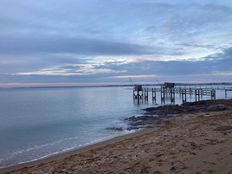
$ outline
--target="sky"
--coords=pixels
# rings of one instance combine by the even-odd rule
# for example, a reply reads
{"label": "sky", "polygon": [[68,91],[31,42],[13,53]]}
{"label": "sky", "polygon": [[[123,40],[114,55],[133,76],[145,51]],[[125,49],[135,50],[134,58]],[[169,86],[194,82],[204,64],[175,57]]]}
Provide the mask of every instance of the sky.
{"label": "sky", "polygon": [[29,84],[34,85],[46,84],[73,85],[96,85],[142,83],[160,83],[166,81],[189,83],[204,82],[232,82],[232,0],[226,0],[111,0],[39,0],[0,0],[0,86],[14,85],[13,86]]}

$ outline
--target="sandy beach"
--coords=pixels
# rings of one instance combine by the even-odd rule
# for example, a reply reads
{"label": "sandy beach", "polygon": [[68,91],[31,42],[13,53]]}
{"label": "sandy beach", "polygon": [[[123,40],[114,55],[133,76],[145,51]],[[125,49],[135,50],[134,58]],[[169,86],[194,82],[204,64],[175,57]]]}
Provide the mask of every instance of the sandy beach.
{"label": "sandy beach", "polygon": [[166,119],[159,128],[146,129],[138,132],[93,145],[79,150],[70,152],[43,160],[13,167],[3,170],[0,173],[25,174],[51,174],[58,173],[69,174],[73,173],[88,174],[104,173],[115,174],[137,173],[146,174],[161,174],[174,173],[203,174],[207,173],[211,174],[215,173],[220,174],[232,174],[232,168],[232,110],[223,110],[225,111],[204,112],[200,112],[188,114],[179,114],[174,117]]}

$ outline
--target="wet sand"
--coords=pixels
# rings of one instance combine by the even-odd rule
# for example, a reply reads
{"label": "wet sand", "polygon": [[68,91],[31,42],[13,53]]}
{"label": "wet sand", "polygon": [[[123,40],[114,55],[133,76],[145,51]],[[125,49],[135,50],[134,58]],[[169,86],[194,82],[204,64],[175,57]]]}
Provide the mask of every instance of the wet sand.
{"label": "wet sand", "polygon": [[161,174],[174,173],[203,174],[207,173],[211,174],[216,173],[232,174],[232,111],[227,110],[218,112],[202,112],[191,114],[182,114],[176,117],[170,118],[164,121],[160,128],[156,128],[148,129],[100,143],[82,149],[35,162],[9,168],[0,173],[25,174],[33,173],[34,174],[59,173],[67,174],[71,173],[86,174],[106,173],[113,174],[135,173],[149,174]]}

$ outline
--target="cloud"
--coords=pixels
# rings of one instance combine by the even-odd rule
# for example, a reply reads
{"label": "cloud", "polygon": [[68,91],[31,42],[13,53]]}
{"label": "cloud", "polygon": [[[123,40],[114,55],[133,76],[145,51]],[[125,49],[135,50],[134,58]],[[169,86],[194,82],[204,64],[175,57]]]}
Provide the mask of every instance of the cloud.
{"label": "cloud", "polygon": [[220,72],[213,72],[212,75],[217,76],[228,76],[232,77],[232,71],[222,71]]}
{"label": "cloud", "polygon": [[157,75],[156,77],[168,76],[172,76],[173,77],[183,75],[183,76],[188,75],[203,75],[207,74],[210,75],[214,74],[215,75],[223,75],[228,76],[232,70],[231,63],[232,65],[232,47],[225,49],[222,52],[210,55],[211,56],[203,57],[197,61],[193,59],[195,61],[189,60],[184,60],[162,61],[156,61],[148,60],[143,61],[141,60],[137,62],[133,62],[122,64],[107,63],[102,66],[102,67],[111,69],[116,70],[126,70],[126,73],[121,73],[121,75],[117,76],[115,77],[117,78],[122,78],[127,77],[135,75],[135,77],[139,74],[153,74]]}
{"label": "cloud", "polygon": [[20,76],[32,76],[36,75],[43,76],[84,76],[88,75],[105,74],[111,74],[116,73],[127,72],[124,70],[114,70],[106,68],[101,68],[97,65],[91,64],[75,64],[73,65],[67,65],[58,67],[54,67],[38,70],[39,71],[23,72],[16,73],[13,75]]}
{"label": "cloud", "polygon": [[6,37],[1,37],[0,44],[0,54],[11,54],[15,55],[20,54],[37,54],[54,53],[58,54],[59,53],[73,53],[81,55],[132,55],[149,54],[153,53],[153,49],[150,47],[137,44],[110,41],[93,39],[79,38],[75,38],[55,36],[51,37],[52,36],[42,36],[34,37],[34,36],[23,38],[25,37],[13,37],[10,36]]}
{"label": "cloud", "polygon": [[[221,53],[214,54],[203,58],[199,61],[184,60],[166,61],[153,61],[149,60],[132,62],[113,62],[115,61],[97,62],[91,61],[87,63],[83,64],[68,64],[60,66],[55,66],[48,68],[35,71],[23,72],[16,73],[15,75],[20,77],[27,76],[38,76],[42,77],[51,76],[56,76],[57,79],[64,79],[72,81],[79,80],[85,81],[83,77],[88,78],[85,80],[92,80],[115,81],[124,81],[130,79],[161,79],[165,77],[173,77],[173,81],[176,77],[180,77],[188,79],[188,76],[200,76],[209,78],[210,76],[215,78],[220,76],[229,77],[232,70],[231,66],[232,62],[232,47],[226,49]],[[75,80],[71,78],[75,76]],[[64,78],[57,78],[61,76]]]}
{"label": "cloud", "polygon": [[230,78],[232,46],[232,5],[231,1],[214,1],[204,0],[200,1],[162,0],[143,0],[139,1],[129,0],[104,0],[100,1],[96,0],[77,1],[73,0],[62,1],[58,0],[43,0],[39,1],[29,0],[20,1],[16,0],[2,0],[0,4],[0,82],[15,81],[39,82],[44,81],[60,82],[77,81],[87,82],[106,81],[126,81],[128,76],[138,80],[143,79],[174,77],[183,78],[189,76],[201,76],[205,79],[210,76]]}
{"label": "cloud", "polygon": [[155,78],[159,77],[159,75],[153,74],[142,74],[138,75],[129,75],[117,76],[113,76],[109,78],[118,79],[126,79],[131,78],[135,79],[139,78],[143,79],[144,78]]}

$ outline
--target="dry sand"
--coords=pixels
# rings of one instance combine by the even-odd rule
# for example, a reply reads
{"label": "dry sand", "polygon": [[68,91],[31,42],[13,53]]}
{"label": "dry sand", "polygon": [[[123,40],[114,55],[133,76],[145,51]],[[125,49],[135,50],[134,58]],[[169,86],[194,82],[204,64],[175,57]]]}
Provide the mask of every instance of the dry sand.
{"label": "dry sand", "polygon": [[165,121],[161,127],[138,132],[133,134],[120,137],[79,150],[71,152],[44,160],[8,169],[1,172],[16,174],[27,174],[31,173],[35,174],[58,173],[69,174],[73,173],[84,174],[92,174],[101,173],[114,174],[138,173],[147,174],[165,174],[172,173],[195,174],[232,174],[232,126],[232,111],[223,111],[219,112],[190,114],[172,118]]}

